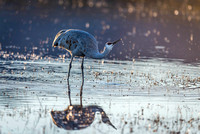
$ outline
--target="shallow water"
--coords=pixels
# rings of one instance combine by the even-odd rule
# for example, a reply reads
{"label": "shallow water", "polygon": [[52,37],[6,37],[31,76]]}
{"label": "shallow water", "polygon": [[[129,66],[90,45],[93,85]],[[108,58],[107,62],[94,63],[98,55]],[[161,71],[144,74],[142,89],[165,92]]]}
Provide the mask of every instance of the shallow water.
{"label": "shallow water", "polygon": [[[112,124],[117,128],[116,130],[111,126],[103,122],[99,111],[95,112],[95,117],[93,123],[82,130],[66,130],[55,125],[50,114],[51,110],[58,111],[64,110],[70,105],[67,93],[67,84],[66,79],[69,59],[61,59],[17,61],[3,60],[0,61],[0,103],[0,134],[15,133],[49,133],[47,134],[56,133],[116,133],[171,133],[175,132],[186,133],[198,133],[200,130],[200,76],[200,63],[186,64],[181,60],[159,59],[141,59],[134,61],[122,61],[96,60],[86,59],[84,65],[85,79],[82,102],[83,106],[87,108],[92,105],[101,108],[106,114]],[[80,105],[79,91],[81,86],[81,78],[80,59],[76,59],[73,63],[70,79],[72,105]]]}
{"label": "shallow water", "polygon": [[[200,47],[199,43],[200,25],[200,4],[199,0],[186,1],[164,1],[156,0],[152,1],[136,0],[101,1],[65,0],[54,1],[46,0],[33,1],[21,0],[0,0],[0,74],[0,134],[26,134],[32,133],[36,134],[71,133],[92,133],[96,134],[103,133],[119,133],[123,134],[134,133],[168,133],[174,134],[183,133],[200,133],[200,61]],[[69,54],[64,50],[52,48],[52,42],[57,32],[63,29],[82,29],[94,35],[97,40],[100,51],[103,50],[104,44],[108,41],[113,41],[122,37],[123,42],[116,45],[108,56],[108,60],[97,60],[85,59],[85,81],[83,90],[82,102],[80,98],[81,78],[80,59],[76,59],[73,63],[70,80],[72,107],[68,95],[67,77],[69,60]],[[83,107],[80,106],[81,102]]]}
{"label": "shallow water", "polygon": [[195,0],[191,1],[185,0],[182,1],[178,0],[164,1],[156,0],[152,1],[136,0],[120,0],[116,1],[94,0],[74,0],[76,1],[68,0],[53,1],[47,0],[32,1],[22,0],[0,0],[0,24],[1,28],[0,33],[0,50],[3,50],[7,55],[12,53],[25,56],[33,54],[45,56],[53,56],[66,55],[66,51],[62,51],[51,47],[55,36],[60,29],[80,29],[88,32],[95,36],[98,42],[99,49],[103,50],[105,43],[109,41],[113,41],[122,38],[124,43],[119,43],[110,53],[107,58],[114,60],[131,60],[135,58],[146,57],[155,57],[184,59],[190,62],[200,61],[200,47],[199,42],[200,28],[199,24],[200,20],[200,0]]}

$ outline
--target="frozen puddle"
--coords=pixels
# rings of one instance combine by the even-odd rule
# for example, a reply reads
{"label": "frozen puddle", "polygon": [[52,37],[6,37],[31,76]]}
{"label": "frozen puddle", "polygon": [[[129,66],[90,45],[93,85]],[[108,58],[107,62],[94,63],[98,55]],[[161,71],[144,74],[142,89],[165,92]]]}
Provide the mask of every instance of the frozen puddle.
{"label": "frozen puddle", "polygon": [[[66,79],[69,60],[52,60],[50,61],[45,60],[29,61],[10,61],[0,60],[0,67],[0,132],[1,134],[30,133],[38,134],[69,133],[115,133],[172,133],[198,133],[200,129],[200,64],[187,64],[180,61],[169,61],[161,59],[150,59],[136,60],[135,62],[127,61],[114,61],[104,60],[106,61],[86,59],[84,65],[85,79],[82,102],[84,110],[81,111],[80,104],[79,92],[81,84],[81,79],[80,60],[76,59],[73,63],[70,79],[71,93],[71,99],[73,107],[69,107],[69,99],[67,95],[67,85]],[[51,115],[51,110],[61,112],[55,113]],[[59,117],[63,117],[63,121],[54,118]],[[74,121],[74,125],[67,121]],[[109,124],[108,120],[113,124]],[[68,129],[76,129],[74,130],[66,130]]]}

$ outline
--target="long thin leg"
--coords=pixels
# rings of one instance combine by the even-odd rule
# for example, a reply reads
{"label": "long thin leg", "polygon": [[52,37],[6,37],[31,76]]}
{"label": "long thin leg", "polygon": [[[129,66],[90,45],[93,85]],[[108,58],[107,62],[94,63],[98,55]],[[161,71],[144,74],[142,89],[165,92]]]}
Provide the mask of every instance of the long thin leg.
{"label": "long thin leg", "polygon": [[70,62],[68,72],[67,83],[69,87],[69,82],[70,72],[72,65],[73,57],[72,55]]}
{"label": "long thin leg", "polygon": [[84,58],[83,56],[81,65],[82,77],[82,82],[80,92],[80,101],[82,107],[82,93],[84,82],[84,65],[83,67],[84,63]]}
{"label": "long thin leg", "polygon": [[68,89],[68,93],[70,105],[71,105],[71,100],[70,89],[69,80],[71,67],[72,67],[73,56],[72,54],[69,66],[68,75],[67,79]]}
{"label": "long thin leg", "polygon": [[68,84],[68,94],[70,106],[72,105],[71,100],[71,95],[70,86]]}
{"label": "long thin leg", "polygon": [[84,83],[84,58],[83,56],[81,65],[82,77],[82,83],[81,87],[83,87]]}
{"label": "long thin leg", "polygon": [[82,108],[82,96],[80,96],[80,104]]}

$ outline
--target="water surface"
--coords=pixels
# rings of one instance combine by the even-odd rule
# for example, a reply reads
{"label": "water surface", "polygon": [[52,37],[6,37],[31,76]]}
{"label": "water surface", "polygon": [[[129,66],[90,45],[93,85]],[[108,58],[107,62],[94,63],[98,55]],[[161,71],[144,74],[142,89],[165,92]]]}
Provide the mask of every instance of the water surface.
{"label": "water surface", "polygon": [[[100,107],[106,114],[110,121],[117,129],[107,124],[102,122],[101,113],[97,111],[93,122],[86,128],[79,130],[67,130],[58,127],[54,124],[50,114],[51,110],[58,111],[62,111],[70,105],[67,93],[67,85],[66,78],[69,59],[64,60],[60,59],[56,60],[34,60],[20,61],[1,60],[0,69],[1,73],[0,78],[1,89],[0,104],[0,130],[1,134],[8,133],[89,133],[154,133],[171,133],[175,132],[186,133],[197,133],[200,129],[200,125],[199,121],[200,115],[200,79],[199,75],[200,67],[198,63],[194,64],[185,64],[182,60],[152,59],[146,59],[136,60],[135,62],[129,61],[93,60],[85,59],[85,81],[83,91],[83,96],[82,101],[83,107],[93,106]],[[70,80],[72,105],[80,105],[80,101],[79,92],[81,84],[81,78],[80,59],[76,59],[73,64]]]}

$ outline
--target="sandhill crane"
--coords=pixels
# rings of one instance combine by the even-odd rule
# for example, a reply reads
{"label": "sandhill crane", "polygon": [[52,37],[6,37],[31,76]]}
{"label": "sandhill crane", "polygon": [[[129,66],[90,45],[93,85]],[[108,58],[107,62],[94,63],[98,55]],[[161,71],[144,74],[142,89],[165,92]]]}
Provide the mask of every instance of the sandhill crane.
{"label": "sandhill crane", "polygon": [[71,56],[71,59],[69,65],[68,75],[67,79],[68,85],[69,87],[69,82],[70,72],[72,65],[73,58],[76,56],[78,57],[82,57],[81,72],[82,70],[82,86],[80,87],[83,87],[84,81],[84,75],[83,68],[84,58],[85,56],[91,58],[97,59],[101,59],[107,56],[112,49],[114,45],[115,44],[121,40],[123,40],[122,39],[112,42],[107,42],[105,45],[104,50],[101,54],[98,49],[98,44],[96,40],[93,35],[89,34],[88,32],[76,29],[67,29],[69,30],[64,29],[64,30],[59,31],[55,37],[55,38],[52,45],[54,47],[58,47],[64,49],[65,49],[70,52]]}

